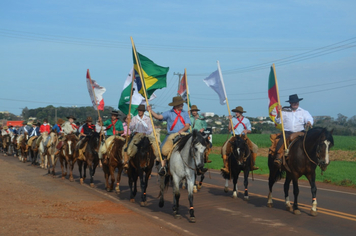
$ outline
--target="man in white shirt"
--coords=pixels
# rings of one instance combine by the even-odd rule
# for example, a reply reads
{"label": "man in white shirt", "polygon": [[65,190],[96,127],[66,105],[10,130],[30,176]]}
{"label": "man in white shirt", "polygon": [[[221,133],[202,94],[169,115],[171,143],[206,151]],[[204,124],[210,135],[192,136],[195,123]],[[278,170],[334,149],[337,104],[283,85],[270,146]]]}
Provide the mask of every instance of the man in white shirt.
{"label": "man in white shirt", "polygon": [[134,116],[131,120],[130,125],[130,129],[133,134],[138,133],[145,133],[146,135],[150,135],[152,132],[153,131],[151,122],[149,117],[145,116],[144,114],[145,110],[146,112],[145,105],[139,105],[138,109],[137,107],[138,113],[138,115]]}
{"label": "man in white shirt", "polygon": [[[283,110],[280,104],[278,107],[278,112],[275,121],[279,124],[281,124],[281,120],[280,113],[282,110],[283,123],[285,132],[286,140],[288,140],[289,136],[293,133],[300,132],[304,132],[304,126],[309,126],[310,128],[313,124],[313,118],[309,112],[299,107],[299,101],[303,100],[303,98],[298,98],[298,94],[294,94],[289,96],[289,101],[285,101],[290,103],[290,107],[283,107]],[[277,154],[274,163],[280,168],[282,161],[281,159],[283,154],[280,150],[284,150],[284,145],[282,145],[284,141],[282,137],[278,142],[276,149]]]}

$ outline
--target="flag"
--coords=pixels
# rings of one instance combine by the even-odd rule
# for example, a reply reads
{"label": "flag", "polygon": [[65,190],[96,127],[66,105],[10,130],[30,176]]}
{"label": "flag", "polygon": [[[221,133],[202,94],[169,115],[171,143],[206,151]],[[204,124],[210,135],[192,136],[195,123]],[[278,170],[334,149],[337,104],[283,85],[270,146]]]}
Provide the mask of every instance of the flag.
{"label": "flag", "polygon": [[[124,83],[122,92],[120,98],[118,107],[123,113],[127,115],[129,112],[130,96],[131,90],[132,76],[134,76],[134,68],[132,68],[127,78]],[[139,94],[136,82],[136,80],[135,79],[133,86],[133,93],[131,103],[131,114],[135,115],[139,112],[135,109],[141,104],[145,104],[146,102],[144,98]],[[152,95],[149,100],[149,101],[153,100],[156,96],[157,95],[153,94]]]}
{"label": "flag", "polygon": [[220,104],[223,105],[227,104],[226,103],[226,96],[223,84],[222,85],[222,80],[220,76],[219,70],[217,70],[211,74],[206,78],[205,77],[204,81],[208,87],[211,87],[218,95],[220,100]]}
{"label": "flag", "polygon": [[104,94],[106,90],[105,88],[100,86],[96,81],[91,79],[89,71],[89,69],[87,69],[87,72],[86,79],[88,91],[94,108],[96,111],[98,107],[99,110],[104,110],[104,103],[103,94]]}
{"label": "flag", "polygon": [[[143,75],[146,88],[147,97],[150,98],[153,93],[156,89],[160,89],[166,87],[166,78],[169,68],[170,67],[163,67],[156,64],[153,61],[139,53],[137,53],[139,64],[142,70]],[[133,54],[133,58],[136,82],[139,93],[144,97],[144,93],[142,84],[139,76],[138,67],[139,69],[138,64],[134,55]]]}
{"label": "flag", "polygon": [[278,100],[277,89],[277,82],[275,76],[274,68],[272,66],[271,69],[269,76],[268,87],[269,106],[269,116],[271,119],[275,124],[276,128],[280,129],[281,131],[282,127],[281,124],[277,124],[275,121],[275,120],[277,113]]}
{"label": "flag", "polygon": [[[185,72],[180,82],[179,88],[178,90],[178,94],[182,97],[185,102],[187,102],[187,84],[186,75]],[[191,101],[189,96],[189,107],[191,107]]]}

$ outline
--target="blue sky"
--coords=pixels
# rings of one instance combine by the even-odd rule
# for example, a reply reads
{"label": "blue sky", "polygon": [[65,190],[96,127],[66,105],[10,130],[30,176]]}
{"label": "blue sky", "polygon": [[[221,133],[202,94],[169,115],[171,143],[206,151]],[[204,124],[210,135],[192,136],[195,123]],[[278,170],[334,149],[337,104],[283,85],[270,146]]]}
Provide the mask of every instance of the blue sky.
{"label": "blue sky", "polygon": [[247,116],[268,116],[267,82],[271,64],[275,63],[282,105],[287,105],[288,95],[296,93],[304,99],[299,105],[314,116],[327,115],[335,117],[340,113],[349,117],[356,115],[354,103],[356,99],[356,49],[356,1],[348,1],[177,1],[47,1],[34,0],[30,1],[0,1],[0,79],[1,83],[0,110],[20,114],[24,107],[33,108],[49,106],[91,106],[85,80],[86,69],[90,69],[91,77],[108,90],[104,95],[105,104],[117,107],[123,84],[132,66],[132,60],[130,36],[134,39],[138,51],[160,65],[170,67],[167,78],[167,87],[157,92],[157,97],[153,102],[156,111],[165,111],[177,91],[178,76],[173,73],[182,73],[187,69],[189,86],[192,102],[203,112],[208,111],[228,115],[227,106],[221,106],[217,95],[202,80],[217,69],[216,60],[220,62],[231,109],[237,106],[243,106]]}

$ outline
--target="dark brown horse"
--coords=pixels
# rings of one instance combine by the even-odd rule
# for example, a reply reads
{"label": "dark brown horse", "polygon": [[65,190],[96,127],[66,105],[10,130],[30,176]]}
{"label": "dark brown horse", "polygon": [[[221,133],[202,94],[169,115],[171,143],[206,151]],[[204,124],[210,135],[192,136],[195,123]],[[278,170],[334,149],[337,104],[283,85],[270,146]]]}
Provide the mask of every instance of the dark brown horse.
{"label": "dark brown horse", "polygon": [[38,163],[37,161],[39,152],[36,142],[36,140],[39,138],[37,137],[35,138],[34,138],[31,144],[32,145],[29,145],[28,149],[29,155],[31,159],[31,164],[32,166],[36,166]]}
{"label": "dark brown horse", "polygon": [[2,144],[4,155],[7,156],[9,149],[11,141],[11,138],[9,134],[5,134],[7,135],[3,135],[2,138]]}
{"label": "dark brown horse", "polygon": [[[117,178],[117,184],[115,188],[116,193],[120,193],[120,189],[119,186],[121,178],[121,176],[123,168],[123,155],[122,151],[123,147],[125,144],[125,139],[121,137],[117,136],[113,141],[112,147],[111,150],[108,150],[108,160],[106,164],[103,164],[103,168],[105,176],[106,182],[105,186],[106,186],[107,191],[112,191],[115,181],[115,171],[116,167],[118,169]],[[109,186],[109,178],[111,175],[111,183]]]}
{"label": "dark brown horse", "polygon": [[[79,147],[79,149],[81,149],[86,145],[84,152],[84,159],[78,158],[77,160],[79,169],[80,177],[80,183],[83,184],[86,177],[86,168],[89,167],[90,181],[90,186],[94,188],[94,182],[93,178],[95,173],[96,167],[98,166],[99,162],[98,152],[100,144],[100,137],[99,133],[95,132],[94,132],[89,135],[86,136],[83,141]],[[82,168],[84,162],[84,176],[82,173]],[[78,150],[76,150],[76,156],[78,156]]]}
{"label": "dark brown horse", "polygon": [[248,189],[248,180],[249,174],[251,167],[251,151],[248,146],[246,140],[240,135],[238,135],[233,137],[230,141],[232,145],[232,151],[228,158],[229,165],[229,169],[230,173],[228,175],[226,172],[222,171],[223,176],[226,181],[224,191],[228,193],[228,180],[233,179],[233,193],[232,197],[237,199],[237,189],[238,191],[237,183],[240,172],[243,171],[244,173],[244,188],[245,186],[244,195],[244,200],[249,200]]}
{"label": "dark brown horse", "polygon": [[[310,214],[314,216],[317,215],[317,207],[316,194],[317,190],[315,180],[316,175],[315,170],[318,165],[322,171],[325,171],[330,161],[329,158],[329,149],[335,144],[332,135],[332,131],[330,132],[325,128],[316,127],[309,130],[304,137],[299,137],[295,140],[293,145],[289,149],[289,154],[286,163],[288,166],[289,170],[284,166],[280,169],[274,165],[274,157],[269,154],[268,161],[268,165],[270,170],[269,181],[269,192],[267,205],[271,208],[273,204],[272,199],[272,188],[275,182],[282,178],[285,173],[286,177],[284,187],[286,210],[295,212],[293,214],[300,214],[300,210],[298,208],[298,195],[299,193],[298,180],[302,175],[306,176],[311,186],[312,198],[312,206]],[[291,180],[293,184],[294,203],[292,208],[290,204],[289,195],[288,193]]]}
{"label": "dark brown horse", "polygon": [[28,150],[26,152],[26,146],[28,135],[26,132],[25,134],[20,137],[17,145],[17,149],[19,154],[19,159],[23,161],[23,163],[25,163],[27,162]]}
{"label": "dark brown horse", "polygon": [[[69,179],[72,183],[74,180],[73,175],[73,171],[74,165],[77,160],[77,158],[75,154],[75,148],[78,141],[77,142],[77,137],[73,134],[69,134],[65,136],[65,140],[62,147],[60,148],[59,157],[61,166],[62,174],[62,179],[64,179],[67,174],[68,170],[68,163],[69,165],[69,171],[70,171],[69,175]],[[65,165],[65,173],[64,170],[64,163]]]}
{"label": "dark brown horse", "polygon": [[[138,177],[140,178],[141,194],[141,206],[147,206],[146,190],[148,185],[148,180],[153,168],[156,157],[154,149],[152,145],[153,142],[145,134],[137,133],[134,137],[131,143],[135,146],[135,152],[130,152],[130,147],[129,146],[128,153],[130,157],[128,172],[127,173],[129,178],[130,196],[130,202],[135,202],[135,198],[137,191],[137,181]],[[134,153],[134,155],[130,155],[130,153]]]}

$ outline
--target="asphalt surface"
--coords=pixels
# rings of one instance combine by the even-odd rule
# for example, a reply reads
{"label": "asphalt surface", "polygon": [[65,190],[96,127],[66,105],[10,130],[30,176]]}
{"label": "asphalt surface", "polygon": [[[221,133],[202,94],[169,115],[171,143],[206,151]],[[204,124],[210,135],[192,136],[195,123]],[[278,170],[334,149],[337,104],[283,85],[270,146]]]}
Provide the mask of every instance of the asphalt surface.
{"label": "asphalt surface", "polygon": [[[56,167],[56,177],[52,179],[54,185],[60,181],[77,187],[78,191],[83,191],[83,188],[92,188],[92,194],[104,196],[111,201],[121,204],[155,221],[160,224],[164,223],[170,229],[180,234],[189,235],[230,235],[243,233],[273,235],[356,235],[356,189],[336,186],[317,182],[318,192],[317,190],[318,213],[316,217],[310,215],[311,201],[311,191],[307,181],[299,181],[300,191],[298,200],[302,215],[295,215],[291,212],[285,210],[283,187],[283,180],[276,183],[273,190],[274,204],[272,209],[267,207],[268,184],[266,176],[254,175],[254,181],[249,177],[249,201],[243,201],[243,176],[241,175],[238,183],[239,191],[237,199],[232,198],[232,182],[229,183],[229,193],[223,192],[225,181],[218,171],[210,171],[210,179],[208,171],[202,187],[194,196],[194,204],[196,223],[189,223],[189,204],[187,190],[181,190],[180,209],[181,219],[175,219],[172,214],[172,190],[171,186],[165,194],[165,205],[162,209],[158,207],[159,185],[155,167],[154,173],[149,181],[147,190],[148,206],[140,207],[140,187],[134,203],[129,202],[130,193],[127,176],[123,174],[120,185],[121,194],[105,191],[105,184],[104,173],[101,168],[97,169],[94,179],[95,188],[89,187],[89,179],[84,180],[84,185],[79,184],[79,174],[77,164],[74,169],[74,182],[69,182],[68,177],[64,180],[61,179],[61,170],[59,160]],[[32,169],[45,177],[53,178],[47,175],[47,171],[37,167],[31,167],[30,162],[24,163],[19,162],[17,158],[1,156],[1,158],[14,165]],[[290,201],[294,199],[291,185],[290,192]]]}

